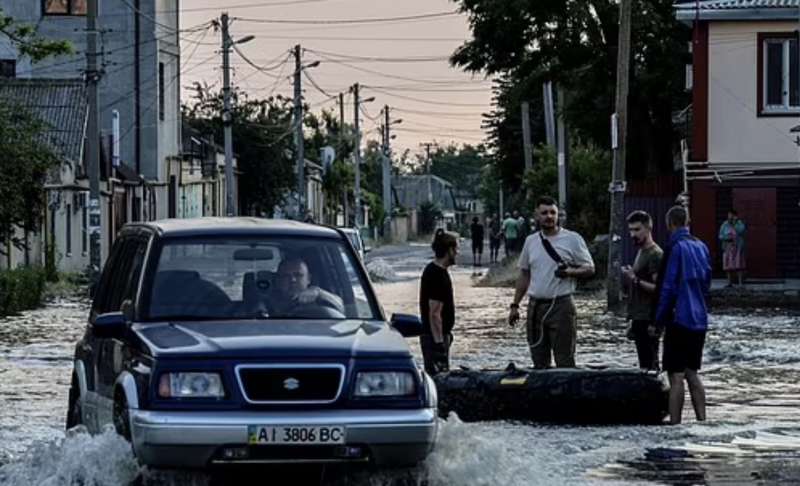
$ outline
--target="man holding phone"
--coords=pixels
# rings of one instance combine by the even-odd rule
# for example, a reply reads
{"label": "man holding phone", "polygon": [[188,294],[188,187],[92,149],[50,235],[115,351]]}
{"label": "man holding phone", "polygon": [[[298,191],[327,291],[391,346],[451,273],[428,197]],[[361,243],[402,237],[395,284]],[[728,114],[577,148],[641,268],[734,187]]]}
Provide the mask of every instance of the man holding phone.
{"label": "man holding phone", "polygon": [[572,296],[576,288],[578,278],[590,278],[595,272],[593,260],[584,239],[577,233],[560,227],[558,223],[558,205],[552,197],[543,196],[538,199],[536,207],[536,216],[541,230],[527,237],[518,262],[520,273],[509,315],[509,324],[513,327],[519,320],[519,305],[526,293],[530,299],[527,311],[526,335],[534,367],[538,369],[549,368],[553,357],[557,367],[575,367],[575,349],[577,333],[577,312]]}

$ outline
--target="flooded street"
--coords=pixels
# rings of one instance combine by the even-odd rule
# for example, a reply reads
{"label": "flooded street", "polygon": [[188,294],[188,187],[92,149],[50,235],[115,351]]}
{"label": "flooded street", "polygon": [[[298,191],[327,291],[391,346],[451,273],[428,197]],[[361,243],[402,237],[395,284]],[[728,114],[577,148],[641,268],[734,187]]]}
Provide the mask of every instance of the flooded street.
{"label": "flooded street", "polygon": [[[767,484],[800,482],[800,354],[795,350],[800,336],[800,317],[772,312],[746,314],[712,315],[702,374],[707,389],[709,423],[697,424],[689,407],[684,413],[685,425],[673,427],[556,427],[504,422],[465,424],[453,417],[442,425],[436,452],[416,471],[324,475],[326,484],[414,484],[426,480],[430,485],[631,484]],[[112,432],[93,438],[77,431],[63,437],[73,344],[84,331],[88,302],[60,301],[20,316],[0,320],[0,483],[15,485],[109,484],[207,484],[215,482],[203,474],[142,471],[137,465],[125,443]],[[457,313],[452,365],[476,368],[503,368],[511,361],[527,366],[530,360],[522,327],[511,329],[505,324],[511,289],[473,287],[475,276],[470,268],[456,267],[452,272],[455,286]],[[602,314],[604,305],[599,296],[580,295],[577,365],[633,366],[636,362],[635,348],[625,337],[625,322]],[[430,254],[427,245],[376,250],[373,258],[390,279],[375,286],[387,314],[395,312],[417,313],[418,275]],[[411,347],[419,355],[417,343]]]}

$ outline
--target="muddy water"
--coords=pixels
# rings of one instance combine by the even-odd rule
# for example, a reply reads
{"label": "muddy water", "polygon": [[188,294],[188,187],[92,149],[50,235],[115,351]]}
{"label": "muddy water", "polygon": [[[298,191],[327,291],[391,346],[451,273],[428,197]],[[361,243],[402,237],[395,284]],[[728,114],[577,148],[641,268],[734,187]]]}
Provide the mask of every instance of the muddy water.
{"label": "muddy water", "polygon": [[[704,373],[709,403],[707,424],[696,423],[686,401],[685,425],[674,427],[550,427],[505,422],[464,425],[454,417],[443,424],[437,451],[415,471],[375,472],[330,470],[299,473],[303,483],[358,484],[467,484],[471,485],[590,484],[720,484],[800,482],[800,379],[800,355],[795,351],[800,334],[800,321],[796,316],[756,313],[752,315],[713,315],[706,347]],[[93,438],[77,430],[66,436],[62,433],[73,344],[83,332],[88,303],[63,300],[36,311],[0,321],[0,483],[16,485],[208,484],[234,482],[228,475],[213,478],[203,474],[153,471],[139,468],[125,444],[112,431]],[[510,329],[503,323],[510,296],[508,289],[474,288],[471,268],[452,271],[456,288],[457,326],[452,365],[475,367],[503,367],[511,360],[525,365],[529,361],[522,328]],[[632,345],[624,338],[624,322],[604,315],[601,299],[582,295],[578,300],[580,316],[577,358],[579,365],[596,364],[631,366],[637,361]],[[378,251],[386,281],[375,286],[386,312],[417,312],[417,276],[428,256],[425,246]]]}

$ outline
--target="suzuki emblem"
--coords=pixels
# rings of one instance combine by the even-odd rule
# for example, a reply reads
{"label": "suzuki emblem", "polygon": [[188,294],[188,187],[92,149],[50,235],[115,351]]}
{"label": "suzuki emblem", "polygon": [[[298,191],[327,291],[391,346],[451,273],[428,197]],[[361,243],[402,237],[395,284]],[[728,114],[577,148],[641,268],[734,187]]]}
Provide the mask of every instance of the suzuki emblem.
{"label": "suzuki emblem", "polygon": [[292,377],[290,377],[283,381],[284,388],[291,391],[299,388],[300,384],[299,380],[296,379]]}

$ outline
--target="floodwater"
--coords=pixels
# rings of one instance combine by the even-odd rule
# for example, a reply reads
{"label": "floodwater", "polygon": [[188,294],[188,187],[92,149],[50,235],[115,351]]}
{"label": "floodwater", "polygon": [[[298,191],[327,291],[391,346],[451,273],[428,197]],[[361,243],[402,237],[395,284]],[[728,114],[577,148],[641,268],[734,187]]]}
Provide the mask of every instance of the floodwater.
{"label": "floodwater", "polygon": [[[442,424],[437,449],[422,466],[412,471],[309,470],[289,471],[297,484],[347,484],[514,485],[549,484],[800,484],[800,355],[795,348],[800,336],[800,317],[773,311],[712,315],[702,374],[707,389],[709,422],[695,423],[688,399],[682,426],[618,427],[560,427],[506,422],[462,423],[454,416]],[[92,438],[80,430],[63,433],[73,345],[83,332],[89,303],[83,301],[58,301],[41,309],[0,321],[0,485],[138,485],[151,484],[196,485],[238,483],[228,472],[213,477],[191,472],[152,471],[138,467],[127,445],[111,431]],[[452,272],[456,288],[457,324],[452,366],[501,368],[511,362],[529,364],[523,328],[510,329],[503,323],[511,296],[510,289],[473,287],[474,270],[455,267]],[[625,339],[625,322],[603,314],[603,304],[599,296],[581,295],[578,301],[580,315],[577,360],[580,365],[634,366],[636,359],[632,344]],[[386,312],[417,312],[417,279],[430,251],[424,246],[376,250],[370,267],[386,278],[375,286]],[[265,484],[276,475],[268,474],[259,482],[251,476],[247,483]]]}

